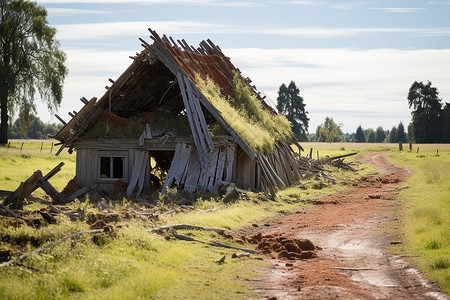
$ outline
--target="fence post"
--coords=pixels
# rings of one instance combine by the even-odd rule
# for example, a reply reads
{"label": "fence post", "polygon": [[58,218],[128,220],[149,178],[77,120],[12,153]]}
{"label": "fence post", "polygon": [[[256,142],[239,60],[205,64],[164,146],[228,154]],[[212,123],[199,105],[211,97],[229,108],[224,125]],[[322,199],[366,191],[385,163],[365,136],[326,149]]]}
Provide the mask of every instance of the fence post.
{"label": "fence post", "polygon": [[51,150],[50,148],[50,153],[52,153],[52,148],[53,150],[54,143],[52,141]]}
{"label": "fence post", "polygon": [[41,144],[40,153],[42,153],[43,143],[42,141]]}
{"label": "fence post", "polygon": [[23,148],[24,143],[23,141],[20,149],[20,154],[22,152],[22,148]]}

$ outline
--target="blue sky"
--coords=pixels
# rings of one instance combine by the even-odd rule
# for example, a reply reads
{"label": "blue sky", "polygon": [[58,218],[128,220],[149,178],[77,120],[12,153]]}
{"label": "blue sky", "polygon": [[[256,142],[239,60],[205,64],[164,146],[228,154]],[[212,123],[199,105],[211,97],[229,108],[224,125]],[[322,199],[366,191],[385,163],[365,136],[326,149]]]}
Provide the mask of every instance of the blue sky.
{"label": "blue sky", "polygon": [[[354,132],[358,125],[374,129],[378,126],[388,129],[402,121],[406,126],[411,120],[406,98],[409,88],[414,81],[431,81],[438,89],[443,100],[450,101],[450,0],[432,1],[397,0],[383,1],[281,1],[261,0],[257,1],[191,0],[45,0],[36,2],[49,10],[48,22],[58,30],[57,37],[68,56],[67,64],[70,72],[65,82],[64,99],[58,114],[68,121],[67,111],[80,110],[82,104],[79,98],[101,97],[109,83],[108,78],[116,79],[131,62],[129,56],[141,51],[139,37],[151,42],[147,28],[151,28],[161,34],[170,35],[176,39],[183,39],[196,47],[200,41],[208,38],[218,45],[237,67],[275,104],[279,85],[293,81],[299,86],[311,119],[309,131],[313,132],[327,115],[343,125],[344,132]],[[38,105],[39,115],[46,121],[57,121],[46,110],[45,105]]]}

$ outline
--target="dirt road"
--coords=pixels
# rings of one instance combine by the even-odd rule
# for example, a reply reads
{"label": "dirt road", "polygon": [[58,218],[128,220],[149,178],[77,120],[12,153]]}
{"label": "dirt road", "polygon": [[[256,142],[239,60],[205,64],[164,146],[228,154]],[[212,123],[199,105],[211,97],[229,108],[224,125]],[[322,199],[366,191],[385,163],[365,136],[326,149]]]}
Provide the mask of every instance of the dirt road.
{"label": "dirt road", "polygon": [[388,163],[383,153],[367,153],[359,156],[357,160],[375,164],[378,174],[368,178],[350,190],[320,199],[319,204],[310,209],[299,210],[294,214],[278,218],[270,227],[258,229],[262,235],[281,235],[288,238],[309,239],[318,249],[316,258],[290,260],[280,259],[274,254],[267,254],[270,266],[262,270],[264,278],[256,284],[262,299],[427,299],[450,299],[448,295],[439,291],[438,287],[424,280],[421,274],[399,256],[393,256],[388,253],[387,249],[390,244],[399,242],[389,232],[396,231],[392,226],[392,221],[396,216],[400,203],[393,197],[399,190],[399,183],[410,175],[407,169]]}

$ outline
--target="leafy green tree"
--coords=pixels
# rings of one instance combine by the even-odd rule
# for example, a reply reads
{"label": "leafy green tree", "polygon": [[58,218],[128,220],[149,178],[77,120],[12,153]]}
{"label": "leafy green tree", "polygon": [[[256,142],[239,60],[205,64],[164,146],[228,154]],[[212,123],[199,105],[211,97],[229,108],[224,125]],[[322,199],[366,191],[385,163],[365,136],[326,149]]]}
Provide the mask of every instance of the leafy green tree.
{"label": "leafy green tree", "polygon": [[366,142],[366,139],[365,134],[363,130],[361,124],[357,129],[355,134],[354,141],[358,143],[362,143]]}
{"label": "leafy green tree", "polygon": [[18,109],[22,127],[27,127],[30,123],[30,113],[36,112],[34,98],[37,92],[41,98],[47,105],[51,112],[60,105],[62,98],[62,86],[68,70],[65,66],[66,54],[59,49],[60,43],[55,39],[56,29],[48,25],[46,9],[33,2],[22,0],[0,0],[0,101],[1,119],[0,144],[6,144],[8,140],[8,112],[12,113]]}
{"label": "leafy green tree", "polygon": [[376,143],[380,143],[384,142],[385,138],[386,138],[386,134],[382,127],[380,126],[376,129],[375,136],[375,141]]}
{"label": "leafy green tree", "polygon": [[394,126],[391,130],[389,134],[388,139],[390,143],[397,143],[398,141],[398,131],[396,126]]}
{"label": "leafy green tree", "polygon": [[374,130],[372,128],[371,130],[370,128],[369,133],[367,136],[367,142],[370,143],[375,143],[376,141],[376,134]]}
{"label": "leafy green tree", "polygon": [[300,95],[300,90],[292,80],[288,86],[283,83],[280,87],[278,92],[277,105],[276,107],[279,113],[285,115],[288,120],[292,123],[292,130],[296,136],[299,141],[307,141],[307,132],[309,124],[308,112],[305,109],[304,99]]}
{"label": "leafy green tree", "polygon": [[316,130],[315,141],[320,142],[330,142],[328,143],[336,142],[340,142],[344,141],[344,137],[343,139],[342,134],[341,128],[343,127],[342,123],[338,124],[331,118],[326,116],[325,121],[325,122],[319,125]]}
{"label": "leafy green tree", "polygon": [[397,142],[401,142],[404,143],[408,141],[405,130],[404,126],[402,122],[400,122],[397,128]]}
{"label": "leafy green tree", "polygon": [[440,142],[442,138],[442,122],[441,118],[442,112],[442,107],[441,100],[438,96],[438,89],[432,86],[430,81],[426,85],[422,82],[418,83],[416,80],[410,88],[407,99],[408,99],[409,108],[413,108],[412,114],[413,128],[413,134],[416,143],[433,143]]}

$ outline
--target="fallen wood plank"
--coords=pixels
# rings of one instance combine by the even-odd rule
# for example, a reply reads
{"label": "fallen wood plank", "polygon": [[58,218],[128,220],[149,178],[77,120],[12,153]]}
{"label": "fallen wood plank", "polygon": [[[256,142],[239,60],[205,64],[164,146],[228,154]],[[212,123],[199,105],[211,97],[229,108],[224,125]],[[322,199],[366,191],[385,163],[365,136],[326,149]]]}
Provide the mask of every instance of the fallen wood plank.
{"label": "fallen wood plank", "polygon": [[98,185],[94,184],[87,187],[84,187],[76,191],[71,195],[67,198],[67,202],[70,202],[74,200],[79,197],[84,195],[90,191],[96,188],[97,186]]}
{"label": "fallen wood plank", "polygon": [[198,226],[185,224],[176,224],[174,225],[169,225],[152,228],[147,230],[149,232],[160,232],[164,230],[170,229],[181,230],[194,230],[211,231],[215,232],[219,234],[223,234],[226,230],[225,229],[211,228]]}
{"label": "fallen wood plank", "polygon": [[42,179],[37,182],[37,183],[39,187],[46,192],[46,194],[50,196],[55,204],[62,204],[65,202],[64,201],[57,190],[47,181],[43,181]]}
{"label": "fallen wood plank", "polygon": [[178,233],[171,233],[173,234],[175,238],[182,240],[189,241],[193,241],[205,244],[216,247],[220,247],[224,248],[237,250],[246,252],[254,254],[260,254],[262,253],[256,250],[242,248],[229,245],[217,242],[205,242],[195,239],[191,237],[186,236],[177,234]]}
{"label": "fallen wood plank", "polygon": [[25,219],[16,213],[12,210],[0,203],[0,208],[1,208],[7,212],[8,214],[12,216],[20,219],[25,220]]}

